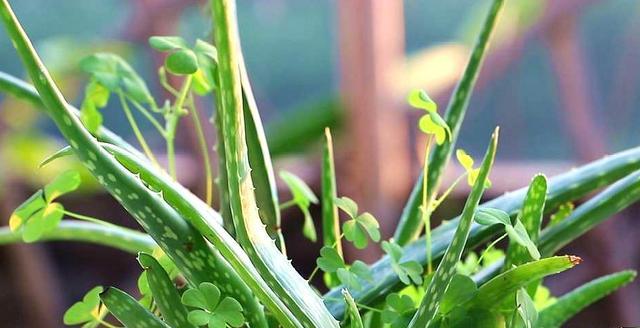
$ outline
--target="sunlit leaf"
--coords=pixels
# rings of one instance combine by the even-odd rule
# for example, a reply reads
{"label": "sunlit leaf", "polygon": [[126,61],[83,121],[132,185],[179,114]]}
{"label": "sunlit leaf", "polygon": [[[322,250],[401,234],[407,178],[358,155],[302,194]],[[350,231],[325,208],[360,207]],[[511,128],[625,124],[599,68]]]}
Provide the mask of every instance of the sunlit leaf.
{"label": "sunlit leaf", "polygon": [[44,196],[47,202],[51,202],[60,196],[75,190],[80,186],[81,180],[79,172],[74,170],[70,170],[64,172],[58,176],[44,187]]}
{"label": "sunlit leaf", "polygon": [[92,289],[84,296],[82,300],[72,305],[64,314],[63,321],[65,325],[77,325],[97,321],[99,312],[100,300],[100,295],[103,291],[103,287],[97,286]]}

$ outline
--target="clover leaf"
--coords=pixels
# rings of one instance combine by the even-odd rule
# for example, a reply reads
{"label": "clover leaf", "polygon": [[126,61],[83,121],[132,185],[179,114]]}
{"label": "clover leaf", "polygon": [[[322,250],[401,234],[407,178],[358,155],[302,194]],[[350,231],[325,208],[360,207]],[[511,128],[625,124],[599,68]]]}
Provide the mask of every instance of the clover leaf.
{"label": "clover leaf", "polygon": [[217,51],[214,46],[204,41],[198,39],[193,47],[190,47],[184,39],[174,36],[153,36],[148,40],[151,47],[161,52],[167,52],[168,54],[165,60],[165,66],[168,71],[176,75],[193,75],[193,88],[196,93],[203,96],[215,87],[215,70],[217,66]]}
{"label": "clover leaf", "polygon": [[[310,204],[318,204],[318,199],[308,185],[301,179],[292,173],[285,171],[279,171],[280,178],[285,182],[292,194],[292,200],[286,203],[295,204],[301,210],[304,216],[303,235],[314,242],[317,240],[317,235],[313,219],[309,211]],[[280,208],[284,208],[287,206],[283,204]]]}
{"label": "clover leaf", "polygon": [[[467,174],[467,182],[469,186],[473,186],[476,180],[480,170],[480,168],[474,168],[473,166],[474,162],[473,158],[469,155],[462,149],[456,149],[456,157],[461,166],[464,168]],[[485,184],[485,188],[491,188],[491,182],[487,179]]]}
{"label": "clover leaf", "polygon": [[64,325],[96,324],[101,320],[101,306],[100,295],[103,291],[103,286],[97,286],[92,289],[84,296],[82,300],[73,304],[64,314],[63,319]]}
{"label": "clover leaf", "polygon": [[410,296],[406,295],[402,295],[395,293],[391,293],[386,297],[384,309],[381,316],[383,322],[389,324],[393,328],[403,328],[408,326],[416,310],[416,306]]}
{"label": "clover leaf", "polygon": [[426,113],[420,118],[418,125],[421,131],[427,134],[435,136],[437,144],[442,145],[448,138],[450,141],[452,133],[447,123],[437,112],[437,105],[427,94],[424,90],[415,89],[410,92],[407,99],[410,105],[415,108],[425,110]]}
{"label": "clover leaf", "polygon": [[490,208],[479,208],[474,215],[475,222],[479,224],[488,226],[498,224],[503,225],[507,234],[508,234],[510,240],[526,248],[532,258],[536,260],[540,258],[540,254],[536,246],[531,239],[519,218],[516,218],[515,223],[512,223],[510,219],[509,214],[501,210]]}
{"label": "clover leaf", "polygon": [[125,60],[117,55],[109,53],[97,53],[83,59],[80,63],[82,69],[91,75],[92,79],[99,83],[111,92],[123,92],[134,100],[142,104],[151,103],[155,103],[150,93],[145,82]]}
{"label": "clover leaf", "polygon": [[407,285],[411,284],[412,282],[417,285],[422,284],[422,276],[423,268],[417,261],[406,261],[402,262],[401,260],[403,256],[403,248],[401,247],[393,241],[382,241],[382,247],[386,254],[388,254],[391,259],[392,268],[402,282]]}
{"label": "clover leaf", "polygon": [[35,193],[19,206],[12,214],[9,220],[10,229],[14,232],[20,230],[23,241],[28,242],[34,242],[41,238],[42,235],[54,229],[59,223],[64,215],[64,209],[63,205],[53,201],[57,198],[78,188],[81,182],[79,172],[71,170],[61,174],[43,188]]}
{"label": "clover leaf", "polygon": [[354,201],[347,197],[341,197],[334,200],[335,204],[351,218],[342,225],[342,230],[346,239],[353,243],[356,248],[361,249],[365,248],[368,244],[368,238],[377,243],[380,239],[379,224],[373,215],[367,212],[358,214],[358,206]]}
{"label": "clover leaf", "polygon": [[472,299],[477,293],[478,289],[476,283],[468,276],[460,274],[455,274],[452,278],[441,300],[438,310],[441,314],[446,314],[452,311],[454,307],[458,306]]}
{"label": "clover leaf", "polygon": [[110,95],[110,91],[96,80],[92,79],[85,89],[85,97],[82,103],[80,111],[80,119],[87,129],[93,134],[97,133],[98,128],[102,125],[103,119],[102,115],[99,110],[107,105]]}
{"label": "clover leaf", "polygon": [[227,296],[221,299],[221,292],[216,286],[208,282],[203,282],[196,288],[191,288],[184,292],[182,296],[182,303],[188,306],[196,309],[189,312],[188,319],[191,324],[198,326],[207,326],[210,328],[241,327],[245,322],[242,306],[238,301],[231,297]]}
{"label": "clover leaf", "polygon": [[355,261],[350,267],[346,264],[338,252],[333,248],[325,245],[320,251],[320,256],[317,260],[318,267],[327,273],[336,273],[341,283],[348,287],[359,291],[362,287],[362,286],[358,279],[369,281],[373,281],[373,277],[368,266],[363,261]]}

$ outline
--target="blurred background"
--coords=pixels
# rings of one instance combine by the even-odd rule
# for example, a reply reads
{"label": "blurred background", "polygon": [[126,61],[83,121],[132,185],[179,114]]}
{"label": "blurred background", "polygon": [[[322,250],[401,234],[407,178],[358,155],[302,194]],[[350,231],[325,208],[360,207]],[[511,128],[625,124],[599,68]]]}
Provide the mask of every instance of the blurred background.
{"label": "blurred background", "polygon": [[[405,96],[411,88],[424,88],[444,108],[465,64],[488,5],[488,0],[407,0],[403,1],[313,0],[238,0],[238,12],[243,50],[277,169],[291,170],[319,191],[320,142],[324,126],[330,126],[335,136],[339,194],[349,196],[380,219],[386,239],[390,237],[421,166],[424,143],[416,129],[417,114],[406,105]],[[501,143],[487,199],[526,185],[535,172],[551,176],[611,153],[638,145],[640,116],[636,109],[640,104],[640,2],[633,0],[507,0],[468,111],[458,145],[476,157],[481,155],[495,125],[501,126]],[[56,0],[25,0],[12,2],[17,14],[68,100],[79,105],[87,78],[77,67],[83,57],[97,51],[112,51],[126,58],[146,79],[159,100],[165,98],[155,73],[164,58],[148,46],[147,39],[153,35],[180,35],[189,40],[209,39],[210,27],[203,0]],[[94,285],[115,285],[134,292],[140,268],[133,257],[115,250],[85,244],[51,243],[0,247],[0,327],[61,327],[62,312]],[[64,159],[42,169],[36,167],[40,161],[63,145],[49,119],[26,103],[0,94],[0,220],[4,226],[14,208],[66,166],[81,167],[71,159]],[[553,294],[559,295],[599,275],[629,268],[640,269],[639,225],[635,222],[640,206],[633,206],[572,244],[563,252],[580,255],[585,261],[574,270],[547,280]],[[574,327],[634,326],[640,324],[640,283],[636,282],[585,311],[568,325]],[[65,208],[135,228],[135,223],[84,170],[83,190],[64,198]],[[198,143],[187,119],[178,131],[180,181],[200,195],[203,188]],[[308,242],[301,235],[302,215],[294,210],[283,212],[283,227],[294,264],[306,276],[313,270],[319,245]],[[0,36],[0,70],[24,79],[25,75],[5,33]],[[137,144],[115,100],[103,112],[105,125]],[[468,190],[459,187],[455,195],[436,215],[436,220],[451,218],[459,213]],[[359,252],[349,249],[348,256],[374,261],[381,253],[378,248]],[[163,151],[162,141],[147,125],[148,139],[160,155]],[[453,164],[446,173],[445,185],[462,171]],[[200,107],[203,117],[212,115],[211,100],[205,100]],[[215,133],[208,124],[206,133],[213,141]],[[289,199],[284,188],[280,199]]]}

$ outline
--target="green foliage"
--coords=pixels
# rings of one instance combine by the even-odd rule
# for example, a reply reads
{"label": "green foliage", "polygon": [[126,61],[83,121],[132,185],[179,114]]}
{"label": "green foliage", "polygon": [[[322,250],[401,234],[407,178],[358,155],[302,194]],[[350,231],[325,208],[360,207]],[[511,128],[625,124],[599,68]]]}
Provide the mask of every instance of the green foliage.
{"label": "green foliage", "polygon": [[360,213],[358,211],[358,206],[354,201],[347,197],[342,197],[334,199],[336,206],[346,213],[349,217],[349,219],[343,223],[342,230],[346,239],[351,242],[356,248],[361,249],[367,247],[369,239],[377,243],[380,239],[379,224],[374,216],[368,212]]}
{"label": "green foliage", "polygon": [[402,261],[404,249],[391,240],[391,241],[382,241],[382,247],[386,254],[391,258],[393,270],[398,274],[399,278],[404,284],[408,285],[412,283],[418,285],[422,283],[422,278],[423,268],[417,261]]}
{"label": "green foliage", "polygon": [[312,217],[309,210],[310,204],[318,204],[318,199],[309,186],[301,179],[292,173],[285,171],[280,171],[280,177],[288,186],[293,198],[290,202],[298,206],[298,207],[302,212],[304,216],[303,235],[314,242],[317,240],[317,235]]}
{"label": "green foliage", "polygon": [[189,322],[196,326],[207,326],[210,328],[223,328],[227,326],[236,327],[241,327],[245,322],[242,307],[238,301],[228,296],[223,298],[221,296],[220,290],[214,285],[210,283],[202,283],[196,288],[189,289],[182,294],[182,303],[194,309],[189,312],[188,317]]}
{"label": "green foliage", "polygon": [[75,190],[79,187],[81,182],[79,172],[71,170],[61,174],[43,188],[35,193],[17,208],[12,214],[9,220],[9,224],[11,231],[20,231],[25,242],[34,242],[38,240],[45,234],[55,229],[62,219],[65,211],[63,205],[53,200],[65,194]]}
{"label": "green foliage", "polygon": [[64,313],[63,321],[65,325],[77,325],[81,324],[88,326],[100,322],[102,316],[100,295],[104,290],[102,286],[97,286],[88,291],[81,301],[76,302],[68,309]]}
{"label": "green foliage", "polygon": [[[335,288],[322,299],[288,262],[280,229],[280,216],[271,159],[241,53],[233,0],[211,0],[216,48],[200,39],[191,46],[181,37],[161,36],[149,38],[150,47],[166,54],[164,65],[158,70],[161,85],[176,99],[158,108],[145,83],[124,59],[116,55],[101,53],[85,58],[80,65],[90,76],[80,111],[74,110],[61,95],[5,0],[0,1],[0,15],[36,88],[31,88],[0,73],[0,90],[8,90],[45,108],[71,146],[44,159],[42,166],[73,151],[94,176],[134,216],[148,234],[133,231],[93,218],[68,212],[56,199],[77,188],[81,181],[77,172],[67,171],[35,193],[11,215],[9,229],[0,227],[0,244],[22,241],[61,240],[88,241],[139,253],[139,261],[144,270],[138,281],[141,301],[115,288],[96,287],[65,313],[64,324],[106,325],[107,308],[125,327],[268,327],[339,327],[332,314],[343,319],[342,327],[538,327],[556,327],[585,307],[632,280],[636,272],[624,272],[598,279],[556,300],[539,284],[542,278],[569,269],[580,261],[574,256],[551,256],[561,247],[640,198],[639,173],[631,173],[640,167],[640,149],[616,155],[550,181],[548,188],[545,176],[536,175],[528,189],[503,196],[478,208],[484,190],[490,187],[489,174],[497,147],[497,128],[480,167],[474,167],[474,160],[461,148],[455,153],[472,188],[460,218],[445,222],[433,230],[425,229],[427,242],[415,241],[421,230],[419,204],[428,215],[457,186],[457,180],[437,199],[441,173],[450,158],[487,45],[503,0],[494,0],[470,60],[443,119],[438,112],[437,104],[422,90],[413,90],[408,97],[409,105],[424,111],[418,127],[437,143],[402,215],[395,237],[380,244],[386,256],[370,267],[359,259],[348,265],[341,251],[342,236],[360,250],[382,238],[377,220],[348,197],[337,197],[331,135],[326,130],[322,167],[323,245],[316,266],[324,272],[326,285]],[[220,191],[223,217],[210,208],[212,187],[207,191],[205,203],[175,182],[174,142],[179,119],[190,112],[198,129],[203,158],[209,157],[199,120],[193,94],[204,95],[216,90],[216,125],[219,133]],[[149,162],[137,150],[103,127],[100,109],[106,106],[112,94],[116,94]],[[304,214],[304,235],[315,242],[318,237],[308,208],[319,200],[301,179],[285,171],[279,175],[291,190],[292,199],[280,205],[281,209],[295,204]],[[149,120],[166,140],[170,175],[164,174],[138,128],[129,105]],[[573,211],[571,202],[611,182],[611,186]],[[178,90],[168,83],[166,73],[185,76]],[[540,231],[544,210],[556,210],[547,229]],[[494,247],[508,235],[510,242],[507,253]],[[59,222],[64,214],[89,222]],[[190,288],[181,293],[173,281],[185,281]],[[468,250],[489,243],[480,257]],[[339,228],[338,208],[346,213],[347,219]],[[431,261],[440,261],[436,271],[431,273]],[[159,114],[164,116],[164,127],[154,117]],[[496,265],[504,258],[503,273]],[[109,144],[99,143],[86,132]]]}
{"label": "green foliage", "polygon": [[368,266],[364,262],[357,260],[350,266],[346,264],[340,254],[332,247],[325,246],[320,251],[320,256],[317,260],[318,267],[327,273],[336,273],[338,278],[342,284],[351,289],[358,290],[362,288],[360,281],[372,281],[373,277]]}

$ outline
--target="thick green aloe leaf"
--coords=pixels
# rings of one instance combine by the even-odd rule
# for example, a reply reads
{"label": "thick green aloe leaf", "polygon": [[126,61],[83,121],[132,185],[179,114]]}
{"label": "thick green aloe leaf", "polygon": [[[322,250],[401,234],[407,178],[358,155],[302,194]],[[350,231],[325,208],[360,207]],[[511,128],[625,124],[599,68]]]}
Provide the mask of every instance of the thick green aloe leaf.
{"label": "thick green aloe leaf", "polygon": [[178,292],[172,280],[159,262],[152,256],[146,253],[138,253],[138,260],[145,271],[149,287],[153,296],[155,303],[160,311],[165,322],[174,327],[188,328],[195,327],[188,322],[188,311],[181,301],[181,297]]}
{"label": "thick green aloe leaf", "polygon": [[100,294],[100,298],[104,304],[117,319],[128,328],[136,328],[140,327],[155,328],[172,328],[140,304],[134,298],[122,291],[113,287],[111,287]]}
{"label": "thick green aloe leaf", "polygon": [[471,192],[465,204],[461,217],[460,222],[450,243],[431,281],[428,286],[417,312],[410,322],[409,327],[427,327],[438,312],[442,298],[456,272],[456,265],[462,255],[471,227],[475,213],[485,188],[485,184],[491,170],[495,157],[498,140],[499,131],[497,128],[493,134],[478,175]]}
{"label": "thick green aloe leaf", "polygon": [[[126,228],[73,220],[63,220],[55,228],[50,231],[46,232],[40,237],[39,241],[73,241],[87,243],[92,243],[117,249],[134,254],[142,251],[147,252],[152,252],[157,245],[153,239],[148,235],[138,231]],[[19,243],[23,242],[22,237],[20,232],[13,232],[7,227],[0,227],[0,245]]]}
{"label": "thick green aloe leaf", "polygon": [[[114,196],[154,239],[191,283],[210,282],[231,287],[224,291],[239,297],[245,309],[252,309],[249,320],[253,326],[262,327],[266,325],[263,313],[243,281],[254,282],[249,278],[240,279],[221,255],[210,247],[201,235],[164,201],[162,194],[151,190],[135,175],[131,173],[113,158],[87,131],[76,116],[70,111],[67,103],[46,70],[9,6],[7,1],[1,1],[0,6],[0,16],[47,110],[64,137],[69,143],[81,161],[107,190]],[[216,244],[217,248],[227,251],[236,245],[232,238],[222,231],[216,231],[227,239],[226,243],[219,240]],[[245,253],[228,251],[225,255],[237,261]],[[267,287],[254,285],[255,294],[266,295],[262,291]],[[251,263],[244,263],[243,268],[247,267],[251,268]],[[254,280],[261,279],[255,275]]]}
{"label": "thick green aloe leaf", "polygon": [[276,294],[286,303],[293,314],[303,325],[325,327],[338,327],[338,323],[330,314],[321,299],[309,285],[307,281],[298,274],[287,259],[275,245],[264,228],[258,213],[246,144],[240,75],[238,71],[240,56],[239,34],[235,14],[235,2],[224,0],[213,0],[212,7],[216,45],[218,49],[220,90],[222,101],[222,112],[224,147],[230,203],[237,239],[262,276],[268,281]]}
{"label": "thick green aloe leaf", "polygon": [[574,256],[567,255],[565,256],[557,256],[526,263],[520,266],[507,271],[495,277],[480,287],[473,301],[474,306],[479,307],[492,307],[497,306],[506,298],[513,294],[519,289],[525,286],[532,281],[538,280],[546,276],[558,273],[564,271],[573,267],[581,262],[581,258]]}
{"label": "thick green aloe leaf", "polygon": [[[616,181],[640,168],[640,147],[638,147],[611,155],[550,179],[548,183],[547,201],[545,207],[546,211],[550,211],[562,204],[579,199],[596,189]],[[385,256],[370,267],[377,283],[373,284],[362,281],[363,291],[352,291],[352,295],[357,302],[363,304],[369,304],[379,299],[379,295],[383,295],[390,290],[396,290],[402,286],[397,276],[393,270],[390,258]],[[459,218],[454,218],[445,224],[441,225],[432,231],[432,252],[434,261],[440,258],[450,241],[458,223]],[[522,204],[528,188],[522,188],[482,204],[483,207],[500,209],[512,215],[516,215]],[[419,262],[425,266],[427,262],[424,239],[420,238],[405,247],[405,259]],[[469,247],[477,246],[499,231],[495,228],[473,224],[468,242]],[[340,299],[340,286],[336,286],[325,296],[326,302],[332,314],[337,317],[342,317],[344,310],[344,305],[335,299]],[[550,254],[544,250],[546,244],[554,243],[557,238],[551,238],[548,242],[544,241],[546,233],[543,232],[539,240],[539,247],[543,256]],[[556,232],[558,234],[568,231],[563,229]]]}
{"label": "thick green aloe leaf", "polygon": [[279,204],[274,172],[263,126],[262,125],[259,113],[243,60],[240,57],[240,68],[242,91],[243,109],[248,157],[249,162],[251,169],[251,174],[255,189],[256,201],[260,217],[266,226],[267,232],[271,237],[275,239],[278,246],[285,254],[286,250],[280,226],[280,213],[278,205]]}
{"label": "thick green aloe leaf", "polygon": [[[435,146],[429,161],[428,184],[427,197],[430,198],[433,193],[437,191],[442,173],[450,159],[464,118],[473,89],[489,44],[489,41],[500,11],[504,4],[504,0],[494,0],[485,19],[484,23],[462,77],[451,96],[444,118],[451,131],[449,140]],[[422,174],[416,182],[406,205],[403,211],[394,235],[396,242],[403,246],[418,238],[423,223],[420,212],[423,190],[423,178]]]}
{"label": "thick green aloe leaf", "polygon": [[634,280],[637,274],[635,271],[627,270],[604,276],[591,281],[558,298],[556,302],[547,307],[540,312],[536,327],[545,328],[552,328],[561,327],[565,322],[583,309],[601,299]]}

